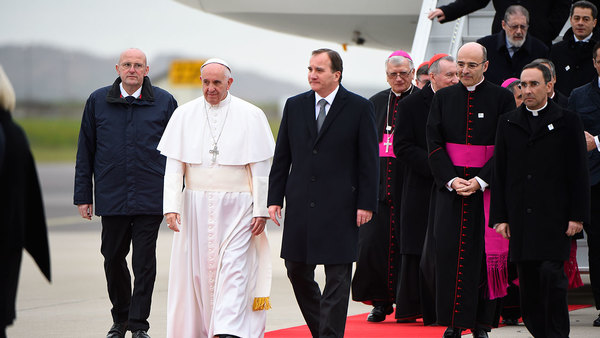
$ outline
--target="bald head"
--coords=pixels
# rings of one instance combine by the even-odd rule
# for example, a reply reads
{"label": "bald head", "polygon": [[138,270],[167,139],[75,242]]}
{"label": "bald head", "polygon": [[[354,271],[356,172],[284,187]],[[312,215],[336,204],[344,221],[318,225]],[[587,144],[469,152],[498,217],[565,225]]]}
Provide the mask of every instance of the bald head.
{"label": "bald head", "polygon": [[123,60],[123,59],[129,56],[130,56],[143,59],[144,65],[147,65],[147,58],[144,52],[137,48],[130,48],[125,50],[120,54],[119,61],[119,65]]}
{"label": "bald head", "polygon": [[487,52],[485,47],[475,42],[465,43],[459,50],[457,57],[457,62],[460,82],[467,87],[474,86],[483,80],[483,73],[488,69]]}

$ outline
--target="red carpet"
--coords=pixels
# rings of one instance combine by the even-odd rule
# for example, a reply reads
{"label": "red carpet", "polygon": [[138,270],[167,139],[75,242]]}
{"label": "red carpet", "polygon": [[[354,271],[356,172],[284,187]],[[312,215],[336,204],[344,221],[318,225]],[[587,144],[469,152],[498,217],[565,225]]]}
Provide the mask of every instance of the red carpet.
{"label": "red carpet", "polygon": [[[346,325],[345,337],[349,338],[392,337],[421,337],[425,338],[432,337],[438,338],[442,336],[446,327],[436,326],[423,326],[422,320],[418,319],[417,323],[405,324],[397,324],[393,315],[388,315],[386,321],[379,323],[371,323],[366,321],[367,313],[348,317]],[[305,325],[295,327],[267,332],[265,338],[278,338],[282,337],[289,338],[305,338],[311,336],[307,326]],[[569,305],[569,311],[577,310],[583,308],[589,307],[592,305]],[[465,331],[462,335],[470,334],[470,331]]]}

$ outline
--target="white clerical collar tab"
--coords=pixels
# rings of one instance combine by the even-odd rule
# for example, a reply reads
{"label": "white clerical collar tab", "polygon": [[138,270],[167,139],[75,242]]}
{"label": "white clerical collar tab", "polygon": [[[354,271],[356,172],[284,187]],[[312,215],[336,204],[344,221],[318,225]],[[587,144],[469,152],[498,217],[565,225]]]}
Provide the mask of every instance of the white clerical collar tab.
{"label": "white clerical collar tab", "polygon": [[533,114],[531,115],[535,117],[539,116],[539,112],[546,108],[548,104],[548,101],[546,101],[545,105],[542,107],[538,109],[531,109],[527,107],[526,108],[526,109]]}
{"label": "white clerical collar tab", "polygon": [[482,78],[481,81],[476,84],[475,85],[466,87],[468,91],[474,91],[478,85],[480,85],[484,80],[484,78]]}
{"label": "white clerical collar tab", "polygon": [[231,70],[231,69],[227,63],[227,62],[221,59],[217,58],[211,58],[207,60],[206,60],[201,67],[201,69],[205,66],[209,64],[219,64],[225,66],[230,72]]}

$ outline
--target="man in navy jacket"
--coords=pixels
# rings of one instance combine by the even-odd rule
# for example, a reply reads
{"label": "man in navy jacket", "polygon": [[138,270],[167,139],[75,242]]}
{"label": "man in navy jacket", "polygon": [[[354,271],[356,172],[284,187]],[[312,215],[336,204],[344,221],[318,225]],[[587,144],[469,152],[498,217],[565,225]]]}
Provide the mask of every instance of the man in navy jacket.
{"label": "man in navy jacket", "polygon": [[[156,149],[165,128],[178,102],[166,91],[152,86],[147,75],[149,70],[145,54],[137,49],[128,49],[121,54],[116,70],[119,76],[112,86],[103,87],[92,93],[88,99],[83,114],[78,144],[74,190],[74,202],[83,218],[91,220],[93,212],[93,190],[96,204],[96,215],[101,216],[102,226],[102,241],[101,252],[104,257],[104,266],[109,296],[113,306],[112,311],[113,324],[106,338],[123,338],[127,329],[131,330],[134,338],[147,338],[148,320],[156,272],[156,261],[155,250],[159,226],[162,220],[163,180],[166,159]],[[130,273],[125,259],[131,244],[133,248],[132,265],[135,278],[132,295]]]}

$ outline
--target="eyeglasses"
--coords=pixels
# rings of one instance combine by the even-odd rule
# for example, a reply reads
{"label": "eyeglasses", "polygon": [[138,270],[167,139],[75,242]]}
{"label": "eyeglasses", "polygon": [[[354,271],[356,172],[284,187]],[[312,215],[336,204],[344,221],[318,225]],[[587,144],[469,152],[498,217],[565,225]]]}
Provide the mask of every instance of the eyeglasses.
{"label": "eyeglasses", "polygon": [[136,71],[138,71],[142,70],[145,66],[144,64],[138,63],[133,63],[125,62],[127,63],[123,63],[119,66],[126,70],[128,70],[133,67]]}
{"label": "eyeglasses", "polygon": [[515,30],[520,29],[524,31],[528,29],[528,25],[517,25],[519,24],[511,25],[507,24],[507,27],[512,31],[517,31]]}
{"label": "eyeglasses", "polygon": [[479,63],[471,62],[467,63],[460,61],[457,62],[457,65],[460,70],[466,66],[469,69],[473,70],[477,68],[479,66],[485,63],[488,60],[485,60]]}
{"label": "eyeglasses", "polygon": [[394,79],[398,77],[399,76],[402,78],[407,78],[411,74],[410,70],[409,72],[400,72],[386,73],[388,78],[390,79]]}

